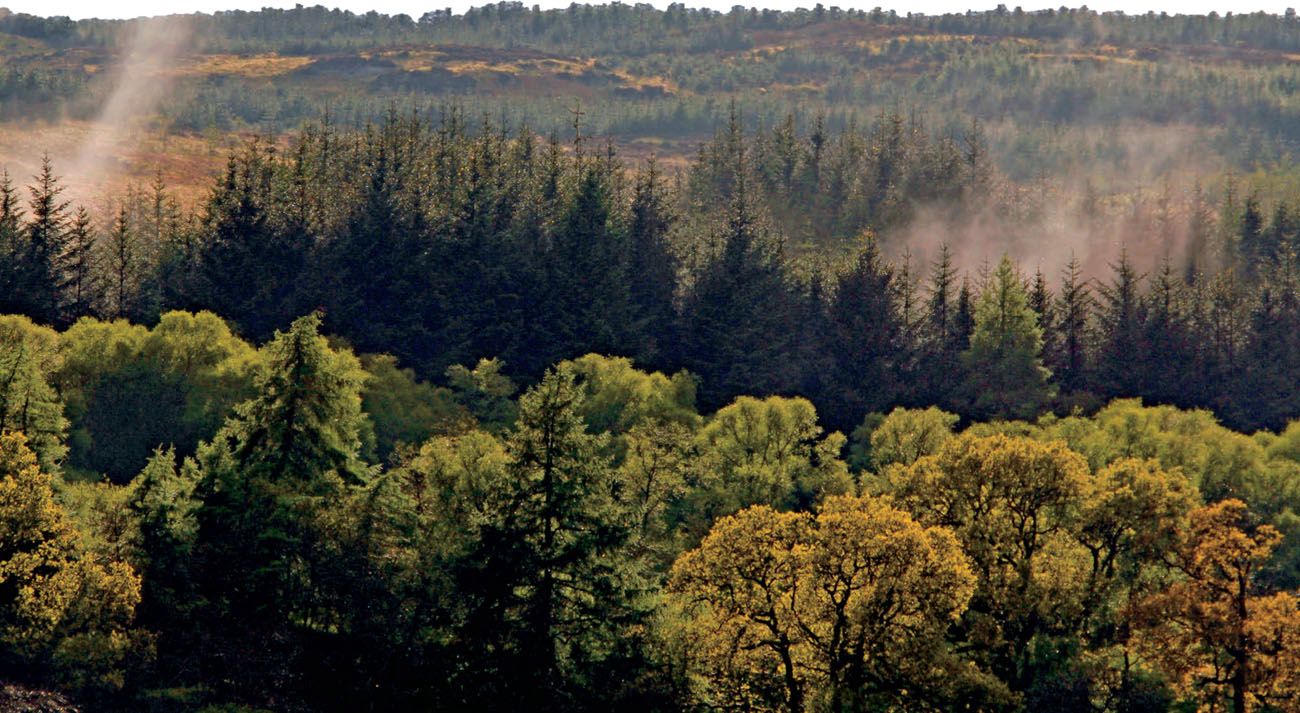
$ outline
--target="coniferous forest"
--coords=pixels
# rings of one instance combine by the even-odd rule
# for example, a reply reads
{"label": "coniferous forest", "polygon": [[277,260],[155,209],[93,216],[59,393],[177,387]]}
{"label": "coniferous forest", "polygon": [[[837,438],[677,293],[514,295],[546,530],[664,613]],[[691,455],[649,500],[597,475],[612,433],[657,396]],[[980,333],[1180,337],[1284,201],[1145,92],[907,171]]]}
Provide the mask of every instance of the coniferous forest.
{"label": "coniferous forest", "polygon": [[[306,9],[194,16],[207,51],[352,68],[364,48],[461,40],[460,51],[583,52],[623,82],[634,64],[667,75],[706,69],[694,91],[726,98],[695,113],[694,98],[595,93],[537,121],[494,110],[479,69],[419,69],[459,88],[435,108],[392,66],[366,76],[386,91],[340,114],[312,90],[312,72],[269,90],[296,113],[236,134],[197,200],[157,178],[92,200],[71,190],[48,154],[33,176],[0,174],[0,709],[36,698],[72,710],[198,713],[437,711],[1265,713],[1300,712],[1300,188],[1291,155],[1292,69],[1264,55],[1300,50],[1296,16],[1180,17],[1010,10],[929,17],[826,9],[720,13],[617,5],[542,12],[504,4],[413,19]],[[32,91],[6,111],[74,113],[102,90],[60,61],[118,43],[130,24],[0,14],[0,94]],[[1205,164],[1167,162],[1130,176],[1113,132],[1156,129],[1159,91],[1196,107]],[[808,27],[894,35],[886,50],[800,52],[780,67],[735,61],[775,32],[792,42]],[[224,91],[265,98],[232,76],[171,95],[158,116],[185,106],[204,131],[233,130],[208,114]],[[695,137],[685,155],[643,156],[622,132],[653,126],[665,101],[683,106],[659,137]],[[847,89],[783,107],[782,78],[812,64],[832,71]],[[1111,55],[1047,65],[1003,46],[1017,38],[1040,49]],[[905,71],[922,79],[857,85],[858,71]],[[1052,109],[1016,92],[1071,86]],[[1151,63],[1125,85],[1096,77],[1130,71],[1121,59]],[[984,92],[945,94],[961,67]],[[1217,50],[1213,71],[1172,59]]]}

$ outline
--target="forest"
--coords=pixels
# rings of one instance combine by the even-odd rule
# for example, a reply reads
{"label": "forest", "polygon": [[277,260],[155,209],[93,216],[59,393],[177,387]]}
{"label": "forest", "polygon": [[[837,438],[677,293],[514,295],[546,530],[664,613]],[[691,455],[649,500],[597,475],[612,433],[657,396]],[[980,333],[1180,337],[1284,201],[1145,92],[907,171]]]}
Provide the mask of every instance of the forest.
{"label": "forest", "polygon": [[51,162],[24,189],[0,180],[0,427],[1,659],[10,678],[71,692],[96,710],[537,710],[1010,711],[1295,711],[1300,699],[1300,265],[1300,206],[1234,194],[1115,222],[1086,207],[1102,229],[1167,246],[1157,271],[1141,273],[1125,250],[1094,280],[1077,257],[1031,275],[1011,257],[962,270],[945,244],[928,261],[886,259],[874,230],[896,236],[923,211],[957,226],[1011,199],[974,122],[959,142],[930,135],[920,121],[886,113],[864,131],[802,134],[791,123],[753,132],[734,114],[685,171],[668,177],[652,162],[633,169],[576,121],[570,139],[468,121],[454,110],[436,122],[397,113],[361,129],[311,123],[285,148],[256,139],[234,152],[199,210],[185,212],[162,182],[119,198],[107,230],[67,200]]}
{"label": "forest", "polygon": [[[0,172],[0,696],[53,696],[75,710],[198,713],[437,711],[1266,713],[1300,713],[1300,172],[1291,163],[1300,23],[1293,13],[1196,17],[1018,9],[936,16],[831,9],[717,12],[615,5],[546,11],[508,3],[414,19],[306,8],[189,16],[196,54],[168,56],[191,77],[161,97],[150,125],[179,146],[191,131],[220,133],[227,148],[196,199],[157,173],[87,197],[47,152],[34,174]],[[100,70],[148,23],[0,15],[0,119],[74,123],[121,96]],[[233,122],[213,112],[234,96],[287,111]],[[797,90],[803,71],[840,79]]]}

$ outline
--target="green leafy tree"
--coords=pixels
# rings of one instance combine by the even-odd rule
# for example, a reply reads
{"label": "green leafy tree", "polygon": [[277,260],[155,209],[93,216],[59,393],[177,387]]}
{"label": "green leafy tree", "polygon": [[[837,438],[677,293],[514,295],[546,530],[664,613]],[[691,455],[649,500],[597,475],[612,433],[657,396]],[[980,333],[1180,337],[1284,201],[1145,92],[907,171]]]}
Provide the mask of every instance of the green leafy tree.
{"label": "green leafy tree", "polygon": [[890,412],[871,433],[869,438],[872,469],[878,472],[893,464],[909,466],[921,457],[935,454],[952,436],[960,417],[933,407],[922,410],[897,408]]}
{"label": "green leafy tree", "polygon": [[388,355],[362,355],[362,364],[369,376],[362,394],[363,409],[373,423],[375,434],[374,454],[379,460],[387,462],[437,435],[449,435],[470,429],[474,424],[474,418],[464,406],[457,402],[451,390],[434,386],[417,378],[413,370],[399,367],[395,358]]}
{"label": "green leafy tree", "polygon": [[715,519],[732,514],[750,505],[765,505],[778,509],[806,509],[828,496],[853,492],[854,484],[846,465],[839,457],[846,440],[840,432],[825,433],[818,423],[816,409],[806,399],[775,397],[761,400],[750,397],[741,397],[714,415],[697,434],[698,482],[690,508],[689,534],[698,541]]}
{"label": "green leafy tree", "polygon": [[592,433],[606,432],[617,438],[638,425],[660,422],[676,423],[689,427],[697,426],[701,419],[695,410],[695,381],[689,373],[682,371],[669,377],[659,372],[647,373],[634,368],[630,359],[589,354],[561,365],[571,369],[584,393],[581,415]]}
{"label": "green leafy tree", "polygon": [[251,395],[257,355],[253,348],[233,334],[228,324],[212,313],[169,312],[150,330],[121,321],[105,322],[85,318],[72,326],[60,337],[62,362],[54,381],[66,398],[71,423],[69,465],[73,470],[106,475],[117,483],[125,482],[137,474],[157,446],[174,446],[180,458],[193,455],[200,441],[212,438],[236,403]]}
{"label": "green leafy tree", "polygon": [[1061,632],[1078,619],[1087,585],[1082,546],[1073,538],[1078,500],[1090,483],[1087,462],[1060,442],[1045,443],[999,435],[981,438],[965,435],[949,440],[935,455],[922,457],[910,466],[886,469],[884,490],[923,524],[952,528],[978,577],[975,594],[962,624],[954,631],[976,663],[1005,683],[1012,691],[1023,692],[1034,684],[1036,669],[1032,644],[1043,636]]}
{"label": "green leafy tree", "polygon": [[868,711],[904,707],[927,710],[942,705],[963,667],[952,661],[944,638],[947,628],[960,617],[973,591],[976,579],[952,532],[940,527],[924,527],[886,501],[869,498],[833,497],[818,514],[777,512],[765,506],[752,507],[718,522],[698,548],[682,556],[673,567],[670,588],[682,605],[682,617],[669,634],[685,638],[698,699],[704,706],[797,713],[805,711]]}
{"label": "green leafy tree", "polygon": [[48,472],[55,472],[67,452],[65,437],[69,424],[64,415],[64,404],[51,382],[63,359],[58,349],[58,336],[53,330],[33,324],[31,320],[20,316],[0,316],[0,431],[20,431],[25,434],[30,448],[36,452],[42,468]]}
{"label": "green leafy tree", "polygon": [[460,365],[453,365],[447,369],[446,375],[457,402],[469,411],[483,429],[496,434],[502,433],[514,424],[518,414],[517,404],[510,398],[517,390],[516,384],[502,372],[504,365],[499,359],[480,359],[473,370]]}

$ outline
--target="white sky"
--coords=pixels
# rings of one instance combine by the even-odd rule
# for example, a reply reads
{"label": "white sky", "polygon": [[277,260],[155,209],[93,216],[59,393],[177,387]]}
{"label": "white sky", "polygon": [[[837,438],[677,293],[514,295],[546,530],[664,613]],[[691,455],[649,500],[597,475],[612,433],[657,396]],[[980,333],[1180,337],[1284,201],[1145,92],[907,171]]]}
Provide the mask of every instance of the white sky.
{"label": "white sky", "polygon": [[[12,10],[45,16],[64,15],[77,19],[90,17],[123,18],[189,12],[209,12],[234,9],[255,10],[264,7],[292,8],[298,0],[119,0],[107,2],[99,0],[0,0]],[[1245,3],[1235,3],[1219,0],[1098,0],[1085,3],[1093,10],[1120,10],[1134,15],[1149,11],[1191,14],[1204,14],[1213,11],[1251,12],[1259,10],[1281,14],[1287,7],[1300,5],[1300,0],[1249,0]],[[416,19],[428,10],[449,7],[459,13],[470,7],[486,4],[489,0],[302,0],[302,4],[310,6],[318,4],[361,12],[375,10],[388,14],[405,13]],[[914,0],[910,2],[883,0],[821,0],[825,5],[869,9],[878,6],[904,13],[911,11],[933,14],[995,8],[999,0]],[[775,0],[739,2],[735,0],[689,0],[684,3],[690,7],[709,7],[724,11],[736,4],[784,9],[814,6],[818,0]],[[1022,6],[1026,10],[1065,6],[1078,7],[1084,0],[1066,2],[1045,0],[1005,0],[1008,7]],[[569,6],[569,0],[523,0],[525,5],[539,4],[544,8]],[[655,0],[651,3],[658,7],[666,7],[668,0]],[[629,5],[637,0],[623,0]]]}

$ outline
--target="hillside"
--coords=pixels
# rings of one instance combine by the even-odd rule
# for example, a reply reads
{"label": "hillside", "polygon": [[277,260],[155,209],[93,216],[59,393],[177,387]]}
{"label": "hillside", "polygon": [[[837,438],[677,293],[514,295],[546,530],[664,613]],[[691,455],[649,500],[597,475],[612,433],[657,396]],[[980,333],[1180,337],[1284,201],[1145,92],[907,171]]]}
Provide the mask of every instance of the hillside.
{"label": "hillside", "polygon": [[[9,13],[0,22],[0,116],[4,121],[0,160],[19,176],[30,176],[42,150],[49,150],[74,187],[147,181],[157,168],[187,196],[197,196],[231,144],[253,133],[281,134],[327,114],[344,125],[377,120],[393,108],[435,115],[456,105],[472,123],[485,114],[503,124],[568,135],[578,107],[584,132],[611,138],[626,157],[641,158],[653,153],[680,167],[734,106],[751,126],[778,124],[789,113],[805,126],[820,116],[830,129],[865,123],[892,107],[926,116],[935,131],[958,134],[974,119],[984,123],[996,163],[1012,177],[1026,181],[1045,176],[1090,177],[1124,191],[1178,171],[1214,175],[1229,166],[1246,171],[1290,155],[1300,136],[1300,22],[1260,15],[1199,18],[1060,12],[996,12],[933,17],[828,10],[718,13],[615,5],[538,13],[504,2],[453,17],[434,12],[419,19],[343,13],[316,8],[223,13],[133,22],[47,20]],[[77,153],[99,153],[107,145],[108,165],[82,166]]]}

